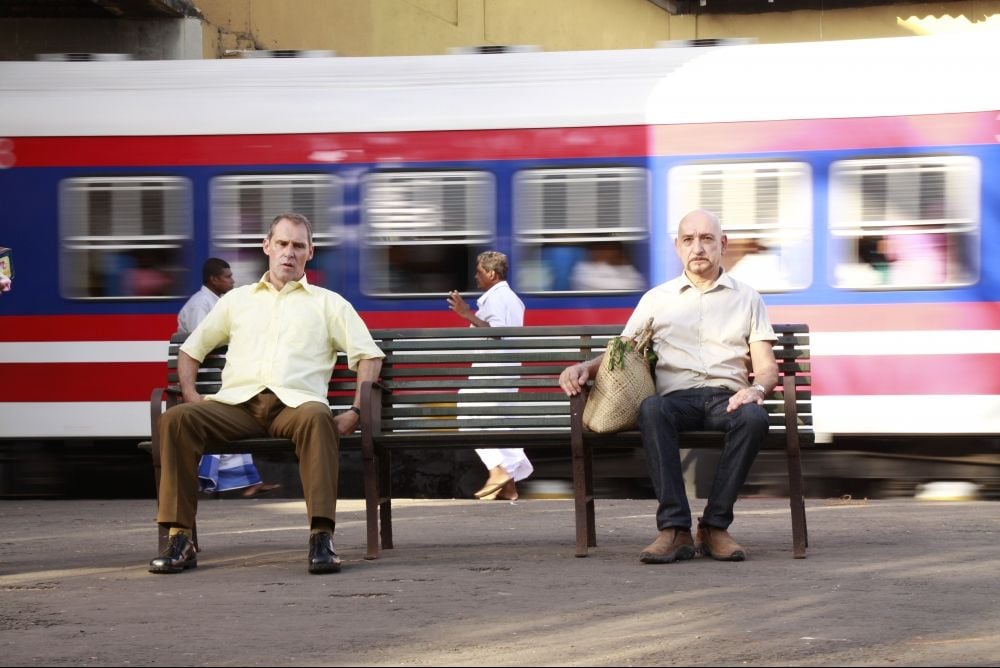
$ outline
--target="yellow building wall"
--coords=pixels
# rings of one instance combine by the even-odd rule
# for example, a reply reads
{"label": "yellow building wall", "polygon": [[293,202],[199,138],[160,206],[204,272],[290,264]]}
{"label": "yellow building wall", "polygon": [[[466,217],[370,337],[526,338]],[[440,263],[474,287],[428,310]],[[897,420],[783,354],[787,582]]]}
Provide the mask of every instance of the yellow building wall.
{"label": "yellow building wall", "polygon": [[958,25],[970,30],[1000,21],[1000,2],[993,0],[988,2],[971,0],[964,2],[950,2],[899,4],[853,9],[814,11],[798,11],[749,15],[700,15],[696,17],[698,37],[751,37],[762,43],[836,40],[903,36],[923,33],[918,25],[927,25],[929,31],[945,29],[950,25]]}
{"label": "yellow building wall", "polygon": [[751,38],[764,43],[900,36],[949,29],[1000,29],[1000,0],[978,0],[900,4],[841,10],[775,12],[752,15],[705,14],[674,16],[648,0],[293,0],[197,0],[205,19],[203,35],[204,57],[226,57],[242,50],[265,49],[331,50],[345,56],[442,54],[451,48],[481,45],[535,45],[547,51],[654,47],[658,41],[736,37]]}

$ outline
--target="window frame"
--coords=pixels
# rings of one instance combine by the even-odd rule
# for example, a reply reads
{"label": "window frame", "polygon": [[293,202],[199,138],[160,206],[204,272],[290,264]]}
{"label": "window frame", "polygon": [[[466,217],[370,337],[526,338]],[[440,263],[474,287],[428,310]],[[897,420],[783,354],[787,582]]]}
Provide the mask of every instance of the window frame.
{"label": "window frame", "polygon": [[[650,204],[650,170],[643,166],[629,165],[589,165],[585,166],[546,166],[518,170],[513,177],[513,217],[512,234],[516,257],[515,288],[523,294],[578,294],[617,295],[644,292],[649,286],[649,245],[651,237]],[[587,248],[610,243],[618,244],[629,271],[641,274],[641,287],[633,273],[626,281],[634,284],[626,288],[615,282],[620,276],[609,274],[607,289],[574,288],[570,274],[563,268],[549,266],[587,262]],[[618,185],[611,207],[602,206],[600,190],[612,177]],[[565,194],[562,202],[548,200],[547,184],[561,187]],[[546,208],[558,210],[558,220],[546,220]],[[588,191],[589,184],[597,185]]]}
{"label": "window frame", "polygon": [[[59,290],[63,298],[78,301],[164,300],[185,296],[186,276],[189,271],[193,236],[193,187],[189,178],[173,175],[131,175],[116,174],[104,176],[73,176],[62,179],[59,184]],[[94,271],[93,260],[67,256],[80,251],[159,251],[174,250],[178,256],[172,266],[161,270],[170,276],[171,290],[166,294],[155,295],[115,294],[104,295],[82,294],[79,286],[84,285],[90,290],[91,281],[79,281],[81,266],[90,275]],[[150,223],[142,212],[146,206],[141,197],[144,192],[165,192],[161,206],[160,229],[158,234],[115,233],[115,226],[137,224],[140,228]],[[106,215],[108,219],[100,223],[109,227],[109,234],[94,234],[92,221],[93,193],[110,192]],[[138,222],[122,222],[135,217],[121,210],[137,205],[126,203],[127,197],[114,197],[128,191],[137,191],[139,195],[138,207],[140,211]],[[120,268],[112,258],[113,267],[102,273],[120,278]],[[144,188],[142,184],[157,184],[155,188]],[[81,227],[90,228],[81,234]]]}

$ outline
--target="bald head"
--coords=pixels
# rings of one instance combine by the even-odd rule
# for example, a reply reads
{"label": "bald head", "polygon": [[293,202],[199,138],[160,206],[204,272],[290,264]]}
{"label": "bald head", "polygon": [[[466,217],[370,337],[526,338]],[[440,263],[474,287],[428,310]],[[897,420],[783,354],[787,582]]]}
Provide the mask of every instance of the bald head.
{"label": "bald head", "polygon": [[714,213],[700,208],[685,215],[680,221],[675,242],[675,248],[686,274],[695,284],[715,282],[719,275],[722,257],[727,245],[727,237],[723,234],[720,221]]}
{"label": "bald head", "polygon": [[681,220],[678,227],[678,236],[680,236],[683,229],[688,228],[706,229],[706,226],[711,227],[718,236],[722,237],[722,228],[718,217],[710,211],[703,209],[695,209],[684,216]]}

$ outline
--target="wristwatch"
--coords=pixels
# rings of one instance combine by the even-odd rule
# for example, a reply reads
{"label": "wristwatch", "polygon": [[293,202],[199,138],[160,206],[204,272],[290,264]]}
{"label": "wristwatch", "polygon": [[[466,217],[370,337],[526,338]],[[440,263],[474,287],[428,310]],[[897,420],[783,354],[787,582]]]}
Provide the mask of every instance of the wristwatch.
{"label": "wristwatch", "polygon": [[358,407],[351,405],[348,410],[354,413],[358,416],[360,417],[361,415],[361,411]]}
{"label": "wristwatch", "polygon": [[766,388],[762,385],[758,383],[751,385],[751,389],[753,389],[757,391],[761,394],[762,398],[766,398],[768,394]]}

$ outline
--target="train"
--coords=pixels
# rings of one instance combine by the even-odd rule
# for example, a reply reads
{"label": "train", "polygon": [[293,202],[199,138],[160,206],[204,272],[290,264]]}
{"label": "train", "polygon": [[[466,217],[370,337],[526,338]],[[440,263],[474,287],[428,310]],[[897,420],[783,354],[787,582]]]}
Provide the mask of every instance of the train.
{"label": "train", "polygon": [[0,246],[10,248],[15,287],[0,300],[0,444],[55,444],[82,439],[134,442],[149,437],[149,390],[163,383],[166,344],[183,301],[200,287],[202,261],[215,256],[229,261],[239,284],[257,279],[266,267],[260,243],[274,214],[299,211],[314,221],[316,253],[308,268],[309,279],[344,294],[371,327],[463,326],[447,308],[444,295],[454,288],[473,299],[475,257],[485,249],[502,250],[511,259],[511,285],[525,302],[527,325],[623,323],[643,291],[680,273],[671,235],[683,213],[701,207],[718,214],[730,241],[725,268],[762,292],[773,321],[809,323],[812,334],[814,430],[833,452],[861,439],[928,442],[935,456],[948,457],[972,440],[993,456],[1000,448],[1000,92],[991,82],[1000,44],[984,33],[776,44],[664,45],[652,49],[369,57],[252,58],[193,61],[0,62]]}

